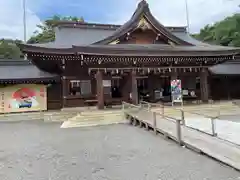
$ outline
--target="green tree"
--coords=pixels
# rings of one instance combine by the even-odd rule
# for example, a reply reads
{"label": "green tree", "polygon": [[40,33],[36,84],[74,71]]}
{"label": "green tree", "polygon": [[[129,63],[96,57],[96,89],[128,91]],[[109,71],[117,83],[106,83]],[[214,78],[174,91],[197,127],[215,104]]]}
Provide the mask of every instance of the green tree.
{"label": "green tree", "polygon": [[19,40],[3,39],[1,39],[0,42],[0,58],[11,59],[18,59],[23,56],[22,55],[22,54],[20,50],[17,46],[16,44],[22,42]]}
{"label": "green tree", "polygon": [[44,43],[51,42],[55,40],[55,35],[54,28],[56,25],[58,21],[78,21],[84,22],[84,19],[82,17],[80,18],[73,16],[69,16],[63,17],[56,15],[51,18],[45,21],[44,22],[42,25],[37,25],[37,26],[39,29],[39,31],[36,31],[34,34],[28,41],[29,44],[40,43]]}
{"label": "green tree", "polygon": [[196,38],[203,41],[208,43],[221,45],[226,46],[233,46],[240,47],[240,13],[239,13],[229,17],[228,17],[223,20],[212,25],[208,25],[201,29],[199,34],[192,35]]}

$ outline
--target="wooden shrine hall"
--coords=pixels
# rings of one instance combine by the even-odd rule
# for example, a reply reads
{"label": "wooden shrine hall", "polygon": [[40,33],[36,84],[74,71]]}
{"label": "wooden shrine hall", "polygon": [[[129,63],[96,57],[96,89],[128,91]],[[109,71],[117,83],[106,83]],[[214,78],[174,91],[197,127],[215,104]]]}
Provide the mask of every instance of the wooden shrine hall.
{"label": "wooden shrine hall", "polygon": [[[206,102],[210,99],[240,98],[240,89],[236,83],[232,83],[233,88],[236,92],[229,93],[222,89],[222,94],[213,93],[214,87],[226,87],[225,82],[231,82],[228,78],[239,79],[239,69],[229,69],[233,63],[238,62],[240,50],[236,48],[205,44],[194,39],[188,34],[185,27],[164,27],[151,13],[147,2],[143,0],[138,5],[136,10],[129,21],[123,25],[99,24],[79,22],[59,21],[55,27],[56,35],[56,41],[44,44],[18,44],[24,54],[25,53],[32,64],[42,71],[59,76],[61,81],[57,81],[51,84],[53,94],[57,94],[55,101],[59,103],[58,107],[75,107],[91,105],[97,105],[100,110],[108,105],[121,104],[122,101],[131,102],[136,104],[142,99],[150,102],[167,101],[171,101],[171,95],[170,84],[171,80],[178,79],[182,80],[183,98],[186,101],[195,100]],[[239,68],[240,63],[236,63]],[[216,91],[221,92],[221,88]]]}

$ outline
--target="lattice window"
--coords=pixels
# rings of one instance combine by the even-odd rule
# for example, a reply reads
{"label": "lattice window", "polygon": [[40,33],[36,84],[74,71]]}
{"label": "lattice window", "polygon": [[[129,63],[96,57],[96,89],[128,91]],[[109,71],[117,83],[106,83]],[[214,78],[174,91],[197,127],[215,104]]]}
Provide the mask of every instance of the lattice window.
{"label": "lattice window", "polygon": [[112,89],[111,87],[112,94],[112,98],[118,98],[122,97],[121,91],[120,84],[121,79],[119,78],[115,78],[117,79],[112,79]]}
{"label": "lattice window", "polygon": [[120,79],[112,79],[112,87],[120,87]]}
{"label": "lattice window", "polygon": [[81,95],[90,95],[92,93],[91,88],[91,81],[89,80],[83,80],[79,83],[81,83],[80,87],[81,91]]}
{"label": "lattice window", "polygon": [[138,87],[141,87],[145,89],[148,87],[147,80],[148,79],[143,79],[145,78],[142,79],[138,79],[137,81]]}
{"label": "lattice window", "polygon": [[81,95],[85,96],[86,95],[90,95],[92,93],[91,88],[91,80],[71,80],[70,83],[70,87],[69,89],[70,95]]}

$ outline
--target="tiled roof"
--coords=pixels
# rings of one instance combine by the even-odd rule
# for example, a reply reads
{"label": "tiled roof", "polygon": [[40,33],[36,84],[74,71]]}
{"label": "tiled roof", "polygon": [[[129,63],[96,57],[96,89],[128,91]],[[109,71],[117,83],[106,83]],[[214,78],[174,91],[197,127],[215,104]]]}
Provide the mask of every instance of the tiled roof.
{"label": "tiled roof", "polygon": [[4,59],[6,60],[1,59],[0,62],[0,82],[11,81],[18,81],[16,82],[23,81],[28,81],[41,82],[45,82],[59,80],[57,74],[51,74],[47,72],[45,72],[41,70],[35,66],[31,64],[30,63],[29,61],[25,60],[16,60]]}

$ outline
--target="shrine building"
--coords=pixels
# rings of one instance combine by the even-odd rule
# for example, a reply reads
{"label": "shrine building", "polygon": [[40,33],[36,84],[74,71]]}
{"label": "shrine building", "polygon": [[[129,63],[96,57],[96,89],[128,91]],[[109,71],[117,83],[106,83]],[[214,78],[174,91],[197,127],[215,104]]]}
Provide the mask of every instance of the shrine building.
{"label": "shrine building", "polygon": [[167,27],[163,25],[152,15],[147,2],[143,0],[138,5],[130,20],[123,25],[99,24],[80,22],[60,21],[56,24],[55,31],[55,41],[44,44],[19,44],[21,51],[26,54],[31,64],[24,68],[21,66],[16,67],[16,70],[3,70],[8,72],[4,77],[0,77],[0,83],[6,87],[17,85],[23,87],[35,84],[44,86],[45,100],[44,110],[49,109],[59,109],[67,107],[96,106],[101,109],[108,105],[120,104],[124,101],[138,104],[141,99],[151,102],[156,102],[161,101],[166,102],[171,101],[170,81],[176,79],[180,79],[182,83],[183,97],[183,101],[190,101],[207,102],[211,100],[234,99],[240,98],[240,83],[235,83],[240,81],[240,49],[232,47],[226,47],[206,44],[195,39],[189,35],[185,27]]}

